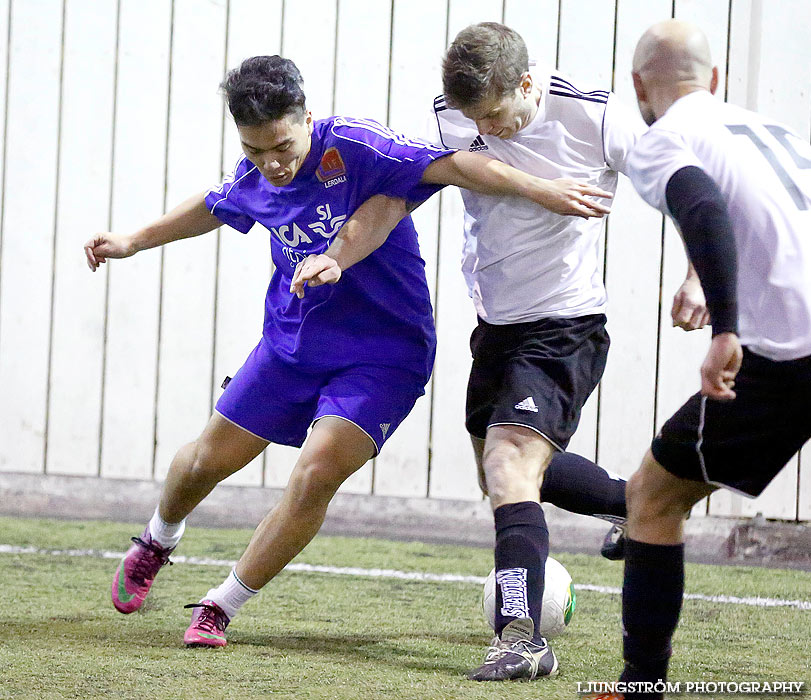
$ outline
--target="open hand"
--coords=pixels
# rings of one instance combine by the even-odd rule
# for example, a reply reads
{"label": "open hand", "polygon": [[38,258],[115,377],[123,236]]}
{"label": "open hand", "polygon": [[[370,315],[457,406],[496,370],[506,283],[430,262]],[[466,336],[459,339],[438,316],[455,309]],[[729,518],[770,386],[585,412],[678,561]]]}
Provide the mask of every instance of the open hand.
{"label": "open hand", "polygon": [[579,216],[583,218],[602,217],[610,212],[610,208],[603,204],[588,197],[597,197],[605,199],[612,199],[614,195],[584,181],[567,178],[561,178],[553,180],[547,180],[544,188],[533,198],[536,203],[557,214]]}
{"label": "open hand", "polygon": [[87,263],[92,272],[94,271],[109,258],[125,258],[133,255],[136,251],[132,244],[131,236],[118,235],[107,232],[98,234],[84,244],[84,249]]}
{"label": "open hand", "polygon": [[726,401],[734,399],[736,395],[733,390],[735,378],[740,368],[742,359],[742,350],[738,336],[733,333],[720,333],[713,337],[710,348],[701,368],[701,393],[709,398]]}
{"label": "open hand", "polygon": [[340,279],[342,272],[340,267],[335,259],[322,253],[318,255],[309,255],[296,266],[290,287],[290,292],[295,293],[298,298],[303,298],[305,285],[315,287],[325,284],[336,284]]}

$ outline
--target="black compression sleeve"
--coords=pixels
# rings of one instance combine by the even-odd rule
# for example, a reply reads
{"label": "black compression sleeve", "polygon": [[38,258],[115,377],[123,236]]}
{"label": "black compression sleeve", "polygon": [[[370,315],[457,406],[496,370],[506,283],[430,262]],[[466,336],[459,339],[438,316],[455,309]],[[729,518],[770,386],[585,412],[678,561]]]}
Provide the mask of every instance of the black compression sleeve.
{"label": "black compression sleeve", "polygon": [[736,246],[730,218],[722,195],[716,183],[701,168],[690,166],[678,170],[669,180],[665,191],[667,204],[680,229],[691,261],[697,272],[704,291],[711,320],[713,336],[725,332],[737,333],[737,263]]}

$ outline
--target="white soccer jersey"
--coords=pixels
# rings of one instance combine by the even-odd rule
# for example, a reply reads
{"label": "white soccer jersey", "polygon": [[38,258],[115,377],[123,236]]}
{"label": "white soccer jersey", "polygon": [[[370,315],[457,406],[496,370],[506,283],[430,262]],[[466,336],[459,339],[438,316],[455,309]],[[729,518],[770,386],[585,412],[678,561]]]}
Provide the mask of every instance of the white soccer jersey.
{"label": "white soccer jersey", "polygon": [[[603,220],[558,215],[523,198],[485,195],[461,189],[466,211],[462,267],[479,317],[491,324],[505,324],[531,321],[546,317],[574,317],[605,312],[606,295],[599,263],[599,242]],[[436,98],[434,108],[442,144],[448,147],[478,152],[540,177],[552,179],[562,177],[579,178],[614,193],[617,185],[617,171],[625,172],[627,157],[640,130],[638,121],[611,92],[600,90],[584,92],[559,73],[544,72],[532,66],[533,81],[543,89],[538,110],[532,122],[508,139],[479,134],[476,125],[459,111],[446,108],[444,97]]]}
{"label": "white soccer jersey", "polygon": [[770,119],[719,100],[703,89],[679,99],[640,139],[629,160],[631,181],[646,202],[668,215],[665,190],[673,173],[686,166],[698,166],[714,179],[726,200],[737,245],[739,329],[742,343],[756,353],[779,362],[811,355],[811,147],[788,129]]}

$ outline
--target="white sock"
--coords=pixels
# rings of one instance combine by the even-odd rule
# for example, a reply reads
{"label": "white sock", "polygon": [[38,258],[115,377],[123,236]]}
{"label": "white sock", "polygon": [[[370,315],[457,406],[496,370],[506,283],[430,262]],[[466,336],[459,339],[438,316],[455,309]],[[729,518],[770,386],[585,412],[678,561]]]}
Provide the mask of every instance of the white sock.
{"label": "white sock", "polygon": [[157,507],[148,525],[149,532],[153,540],[158,543],[161,547],[168,548],[172,548],[176,546],[180,540],[185,530],[185,519],[178,523],[168,523],[161,518],[159,511],[159,507]]}
{"label": "white sock", "polygon": [[259,592],[246,586],[236,574],[235,569],[233,569],[219,587],[209,590],[204,599],[210,600],[218,605],[226,614],[231,619],[234,617],[243,604]]}

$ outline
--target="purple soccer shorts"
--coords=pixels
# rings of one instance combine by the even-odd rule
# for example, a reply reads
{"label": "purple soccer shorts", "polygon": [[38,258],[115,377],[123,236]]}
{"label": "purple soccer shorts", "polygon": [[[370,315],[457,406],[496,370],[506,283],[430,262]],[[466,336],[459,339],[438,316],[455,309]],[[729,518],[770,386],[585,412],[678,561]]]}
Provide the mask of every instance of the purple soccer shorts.
{"label": "purple soccer shorts", "polygon": [[424,380],[415,373],[391,366],[358,364],[338,369],[318,370],[300,368],[283,361],[260,340],[235,376],[228,383],[214,409],[226,419],[262,439],[278,444],[300,447],[306,438],[308,428],[321,417],[337,416],[353,423],[369,436],[378,451],[411,410],[418,398],[424,394]]}

